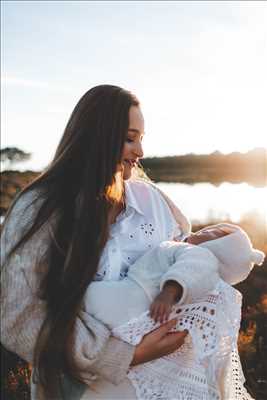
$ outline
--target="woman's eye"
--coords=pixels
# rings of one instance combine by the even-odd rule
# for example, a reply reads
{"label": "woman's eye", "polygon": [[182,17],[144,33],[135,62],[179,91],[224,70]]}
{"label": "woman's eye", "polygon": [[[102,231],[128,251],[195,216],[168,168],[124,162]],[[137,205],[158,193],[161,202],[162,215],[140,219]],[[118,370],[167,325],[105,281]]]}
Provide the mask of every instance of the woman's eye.
{"label": "woman's eye", "polygon": [[134,140],[129,138],[128,138],[125,140],[129,143],[135,142],[134,141]]}

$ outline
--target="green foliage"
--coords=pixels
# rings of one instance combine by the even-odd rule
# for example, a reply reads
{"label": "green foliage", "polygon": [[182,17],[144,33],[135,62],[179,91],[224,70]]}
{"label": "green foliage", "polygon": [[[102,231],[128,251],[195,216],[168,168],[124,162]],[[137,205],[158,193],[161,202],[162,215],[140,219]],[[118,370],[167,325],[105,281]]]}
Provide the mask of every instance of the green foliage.
{"label": "green foliage", "polygon": [[15,147],[5,147],[7,148],[0,149],[0,158],[1,162],[6,163],[8,163],[8,165],[15,163],[29,160],[31,156],[31,153],[27,153],[20,149]]}

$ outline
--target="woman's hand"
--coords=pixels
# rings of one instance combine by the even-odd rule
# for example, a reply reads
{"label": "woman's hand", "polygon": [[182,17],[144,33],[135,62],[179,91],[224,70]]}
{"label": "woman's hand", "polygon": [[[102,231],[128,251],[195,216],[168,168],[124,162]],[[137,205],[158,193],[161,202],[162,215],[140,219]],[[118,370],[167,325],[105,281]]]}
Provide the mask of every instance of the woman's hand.
{"label": "woman's hand", "polygon": [[184,342],[185,337],[188,333],[187,331],[179,332],[168,332],[176,325],[177,321],[173,319],[162,325],[158,328],[144,336],[141,342],[137,345],[131,365],[133,366],[153,360],[172,353],[180,347]]}

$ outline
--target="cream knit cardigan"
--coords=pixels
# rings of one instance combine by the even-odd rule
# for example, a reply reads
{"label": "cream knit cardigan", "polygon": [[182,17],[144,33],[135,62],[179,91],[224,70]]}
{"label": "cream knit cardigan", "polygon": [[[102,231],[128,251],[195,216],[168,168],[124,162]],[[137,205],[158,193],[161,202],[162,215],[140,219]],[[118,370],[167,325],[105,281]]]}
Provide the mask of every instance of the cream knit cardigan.
{"label": "cream knit cardigan", "polygon": [[[39,331],[44,319],[46,311],[45,303],[38,296],[38,288],[41,280],[46,270],[46,266],[40,262],[41,258],[45,251],[51,230],[48,223],[21,249],[12,256],[9,261],[5,262],[6,254],[21,235],[28,221],[32,219],[38,210],[38,203],[34,207],[30,205],[35,195],[34,192],[26,192],[16,203],[4,227],[1,237],[1,343],[9,350],[16,353],[28,362],[32,364],[34,348]],[[81,310],[76,319],[73,351],[77,371],[84,382],[90,384],[95,375],[99,375],[115,384],[121,382],[125,377],[134,353],[135,347],[111,336],[111,332],[100,322]]]}

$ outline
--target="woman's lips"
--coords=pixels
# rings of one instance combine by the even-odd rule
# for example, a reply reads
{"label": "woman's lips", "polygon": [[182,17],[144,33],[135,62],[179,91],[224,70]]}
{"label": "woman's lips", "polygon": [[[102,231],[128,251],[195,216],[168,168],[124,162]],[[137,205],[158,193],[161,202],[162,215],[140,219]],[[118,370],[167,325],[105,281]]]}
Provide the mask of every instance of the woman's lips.
{"label": "woman's lips", "polygon": [[135,160],[130,160],[126,159],[123,161],[132,167],[136,166],[137,165],[137,161]]}

